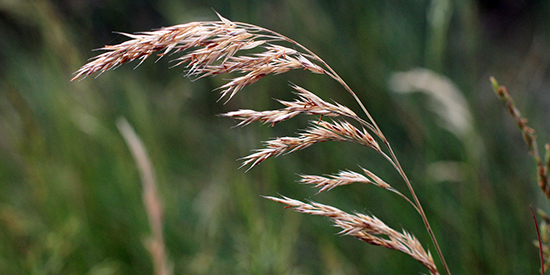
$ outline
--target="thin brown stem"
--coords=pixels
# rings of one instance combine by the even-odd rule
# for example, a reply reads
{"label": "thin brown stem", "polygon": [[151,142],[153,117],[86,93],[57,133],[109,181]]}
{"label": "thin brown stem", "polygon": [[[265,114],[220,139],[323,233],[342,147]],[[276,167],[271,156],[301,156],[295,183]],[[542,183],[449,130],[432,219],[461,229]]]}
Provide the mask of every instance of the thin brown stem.
{"label": "thin brown stem", "polygon": [[531,211],[535,226],[537,234],[538,241],[540,254],[541,266],[541,274],[543,275],[545,274],[544,263],[544,255],[543,251],[541,238],[538,223],[536,217],[533,210],[533,208],[530,204],[530,211]]}
{"label": "thin brown stem", "polygon": [[434,244],[437,251],[439,257],[445,269],[447,274],[450,275],[451,273],[441,250],[426,215],[414,190],[411,183],[405,173],[396,157],[389,143],[388,142],[384,142],[388,149],[392,157],[395,161],[396,166],[398,167],[398,171],[406,183],[410,191],[412,196],[415,203],[418,207],[417,210],[420,211],[420,215],[422,218],[426,228]]}

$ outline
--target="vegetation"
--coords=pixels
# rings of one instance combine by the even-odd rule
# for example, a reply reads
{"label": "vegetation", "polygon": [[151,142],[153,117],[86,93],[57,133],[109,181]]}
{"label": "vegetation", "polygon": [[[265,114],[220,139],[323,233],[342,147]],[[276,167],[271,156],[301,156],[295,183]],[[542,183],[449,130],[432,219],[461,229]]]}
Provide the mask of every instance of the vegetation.
{"label": "vegetation", "polygon": [[[355,3],[287,1],[279,3],[228,1],[201,6],[192,2],[140,1],[130,6],[114,0],[108,3],[55,3],[38,0],[0,3],[1,42],[0,153],[0,271],[9,274],[226,274],[394,274],[427,272],[425,268],[407,255],[337,235],[329,220],[292,213],[258,195],[284,195],[304,201],[323,201],[323,205],[276,198],[307,213],[333,204],[345,213],[358,212],[359,220],[379,216],[389,227],[414,233],[421,247],[435,252],[425,225],[406,200],[387,191],[408,189],[394,166],[370,142],[370,151],[356,143],[322,143],[280,158],[273,158],[246,172],[236,160],[247,155],[264,140],[323,128],[347,125],[316,110],[301,110],[317,116],[310,124],[305,115],[281,122],[274,116],[247,116],[229,111],[244,107],[263,110],[290,108],[296,95],[314,103],[310,90],[325,104],[359,113],[361,106],[344,90],[355,91],[377,123],[367,120],[366,133],[384,132],[378,141],[389,141],[414,187],[453,274],[535,274],[539,268],[539,251],[531,244],[537,237],[528,205],[547,207],[524,144],[490,90],[489,75],[494,75],[505,84],[544,140],[548,137],[544,88],[548,77],[545,35],[549,8],[542,2],[521,10],[513,27],[484,22],[492,10],[467,1],[456,4],[444,1],[425,3],[406,1],[396,7],[384,1]],[[90,58],[89,49],[126,39],[110,31],[133,32],[188,22],[217,20],[210,7],[234,21],[254,23],[287,35],[313,51],[340,74],[315,67],[326,65],[309,52],[286,45],[311,61],[312,66],[293,53],[282,54],[299,62],[295,66],[307,69],[262,79],[238,92],[225,106],[211,90],[231,82],[227,75],[190,81],[181,76],[183,71],[163,57],[157,63],[143,62],[138,71],[127,65],[93,80],[69,82],[72,73]],[[352,184],[333,188],[333,180],[352,175],[366,177],[374,185]],[[276,127],[239,127],[219,114],[239,118],[244,125],[259,120]],[[302,176],[302,182],[317,185],[323,192],[296,183],[296,173],[327,176],[320,178]],[[330,79],[309,71],[347,80],[344,88]],[[253,165],[259,158],[251,157],[243,159]],[[495,24],[502,28],[501,33],[490,28]],[[344,228],[345,235],[358,232]],[[523,24],[529,17],[533,24]]]}

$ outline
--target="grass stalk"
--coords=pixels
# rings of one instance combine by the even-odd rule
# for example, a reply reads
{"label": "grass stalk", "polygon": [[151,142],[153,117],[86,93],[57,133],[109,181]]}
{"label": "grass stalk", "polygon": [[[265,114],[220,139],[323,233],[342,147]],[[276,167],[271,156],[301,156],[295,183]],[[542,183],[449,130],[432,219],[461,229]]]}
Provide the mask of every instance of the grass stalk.
{"label": "grass stalk", "polygon": [[[291,118],[299,114],[320,116],[319,120],[312,120],[312,125],[297,137],[281,137],[265,142],[266,147],[242,159],[243,165],[251,168],[271,157],[275,157],[303,149],[320,142],[333,141],[345,141],[358,143],[376,151],[387,159],[403,178],[412,197],[412,201],[407,198],[367,170],[363,171],[373,180],[361,181],[371,183],[400,195],[415,208],[421,217],[447,275],[451,274],[426,215],[411,183],[405,173],[388,141],[373,118],[357,95],[341,77],[320,57],[296,41],[274,31],[246,23],[229,21],[218,14],[220,21],[194,22],[136,34],[126,34],[131,40],[116,45],[104,46],[105,51],[83,66],[75,74],[73,80],[85,77],[96,72],[102,73],[115,68],[127,62],[139,59],[140,64],[154,52],[160,52],[159,58],[173,52],[184,52],[183,56],[177,58],[175,66],[186,64],[187,76],[197,78],[232,73],[238,74],[220,87],[221,98],[227,97],[226,102],[232,98],[238,91],[268,75],[285,73],[292,70],[301,69],[314,73],[327,75],[339,83],[355,100],[367,118],[363,120],[347,107],[336,103],[332,104],[325,101],[301,87],[292,85],[300,98],[293,102],[278,101],[287,107],[281,110],[265,111],[242,110],[227,113],[222,115],[243,120],[239,125],[247,125],[255,121],[269,123],[273,126],[277,123]],[[382,246],[409,254],[429,269],[431,274],[439,274],[429,253],[420,256],[401,245],[415,238],[406,233],[400,237],[387,228],[385,224],[371,221],[367,216],[355,216],[364,221],[355,224],[356,219],[334,208],[318,204],[304,204],[298,201],[286,198],[280,199],[269,197],[269,199],[303,210],[298,212],[331,217],[335,225],[344,229],[343,234],[355,236],[368,243]],[[347,173],[335,177],[329,189],[339,185],[350,184],[344,179]],[[377,136],[385,145],[389,155],[380,148],[373,136]],[[338,117],[331,121],[323,120],[323,116]],[[361,125],[360,129],[345,119],[351,120]],[[288,43],[299,49],[283,46],[281,42]],[[339,213],[338,217],[348,217],[343,219],[335,218],[334,213]],[[248,52],[264,48],[262,52]],[[385,239],[377,234],[390,238]]]}
{"label": "grass stalk", "polygon": [[157,190],[157,185],[154,170],[143,143],[130,124],[122,118],[117,121],[117,126],[127,145],[136,163],[141,178],[143,191],[142,190],[143,202],[147,214],[151,235],[146,241],[146,246],[150,254],[153,261],[154,275],[168,275],[172,274],[164,242],[162,221],[163,211],[161,200]]}

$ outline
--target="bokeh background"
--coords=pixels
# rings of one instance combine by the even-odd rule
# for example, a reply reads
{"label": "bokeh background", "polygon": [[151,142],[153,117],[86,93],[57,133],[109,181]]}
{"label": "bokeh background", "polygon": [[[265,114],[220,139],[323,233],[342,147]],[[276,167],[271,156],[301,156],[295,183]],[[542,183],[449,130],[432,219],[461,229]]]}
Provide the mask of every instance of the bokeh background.
{"label": "bokeh background", "polygon": [[[548,204],[537,187],[535,169],[518,129],[492,91],[488,77],[494,76],[508,89],[538,135],[540,144],[550,140],[550,1],[534,0],[451,1],[447,0],[366,1],[228,0],[219,1],[149,0],[0,0],[0,274],[154,274],[153,264],[145,243],[151,234],[142,197],[142,187],[138,168],[115,122],[123,116],[142,140],[155,171],[159,195],[164,211],[164,234],[167,256],[175,274],[413,274],[428,273],[423,266],[401,253],[364,244],[351,237],[339,236],[328,219],[295,213],[259,196],[283,194],[301,200],[312,200],[341,208],[375,215],[394,228],[410,230],[435,254],[419,216],[400,198],[371,186],[350,185],[317,195],[315,189],[296,183],[298,173],[329,174],[348,169],[367,168],[407,195],[403,181],[380,156],[355,144],[324,143],[293,154],[271,159],[245,173],[238,160],[270,137],[290,135],[308,126],[304,116],[273,127],[262,125],[234,128],[236,122],[216,115],[239,108],[266,109],[279,107],[273,98],[292,99],[289,80],[327,99],[333,99],[360,112],[351,97],[336,83],[325,77],[298,72],[266,78],[244,89],[228,104],[219,103],[216,89],[228,76],[189,81],[181,67],[170,69],[169,59],[127,65],[99,77],[70,82],[72,73],[97,53],[90,50],[126,40],[114,31],[133,33],[192,21],[217,19],[214,10],[231,20],[246,22],[269,28],[299,41],[329,63],[362,99],[394,147],[425,208],[453,274],[537,274],[539,267],[538,251],[532,243],[537,237],[528,205],[548,210]],[[406,71],[424,67],[432,81],[420,83]]]}

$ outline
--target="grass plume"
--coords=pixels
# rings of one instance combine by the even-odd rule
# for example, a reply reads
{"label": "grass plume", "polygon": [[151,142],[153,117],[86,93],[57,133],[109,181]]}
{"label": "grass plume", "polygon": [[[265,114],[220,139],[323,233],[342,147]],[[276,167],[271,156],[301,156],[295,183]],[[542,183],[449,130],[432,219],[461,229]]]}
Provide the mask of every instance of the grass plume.
{"label": "grass plume", "polygon": [[[408,187],[412,200],[406,197],[367,169],[362,170],[369,178],[350,172],[344,172],[330,178],[301,177],[303,182],[317,185],[323,191],[354,182],[369,183],[398,194],[409,202],[420,215],[433,242],[446,273],[450,272],[427,218],[411,184],[386,138],[360,99],[336,72],[323,60],[298,42],[271,30],[245,23],[233,22],[218,15],[219,21],[194,22],[136,34],[123,34],[131,39],[123,43],[103,47],[104,53],[100,54],[76,71],[73,80],[80,79],[95,73],[100,74],[131,61],[140,60],[140,64],[154,53],[160,58],[173,53],[182,53],[180,57],[175,58],[175,66],[185,65],[187,76],[195,79],[231,73],[233,78],[219,88],[222,98],[229,100],[239,91],[266,76],[280,74],[299,69],[328,76],[338,82],[356,101],[366,118],[362,118],[349,108],[337,103],[329,103],[302,87],[291,85],[298,98],[294,101],[279,101],[285,108],[278,110],[258,111],[245,109],[226,113],[221,116],[232,117],[241,121],[238,125],[244,126],[254,122],[273,124],[290,119],[299,114],[315,116],[310,126],[296,137],[279,137],[265,142],[266,146],[243,158],[243,165],[251,168],[268,159],[306,148],[320,142],[335,141],[345,141],[358,143],[381,154],[398,172]],[[433,274],[439,274],[430,253],[425,251],[415,237],[404,231],[400,233],[390,228],[377,218],[361,214],[348,214],[333,207],[315,203],[308,204],[287,198],[266,197],[272,200],[286,204],[303,213],[330,217],[343,234],[354,236],[367,243],[403,252],[420,262]],[[333,118],[327,121],[324,116]]]}

